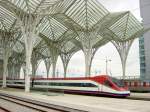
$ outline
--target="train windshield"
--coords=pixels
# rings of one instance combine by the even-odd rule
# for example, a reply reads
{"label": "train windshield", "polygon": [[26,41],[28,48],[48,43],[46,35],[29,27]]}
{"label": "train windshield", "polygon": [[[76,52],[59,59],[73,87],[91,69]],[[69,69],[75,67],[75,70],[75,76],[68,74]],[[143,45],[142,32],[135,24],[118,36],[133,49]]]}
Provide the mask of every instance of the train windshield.
{"label": "train windshield", "polygon": [[115,78],[111,77],[112,82],[116,84],[117,86],[121,87],[125,87],[124,82],[121,80],[119,80]]}

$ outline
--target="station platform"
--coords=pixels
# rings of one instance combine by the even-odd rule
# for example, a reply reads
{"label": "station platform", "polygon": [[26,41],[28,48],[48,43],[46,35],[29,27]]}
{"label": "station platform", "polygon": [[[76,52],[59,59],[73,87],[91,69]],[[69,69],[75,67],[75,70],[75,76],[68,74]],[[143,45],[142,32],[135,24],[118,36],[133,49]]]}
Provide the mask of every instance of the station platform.
{"label": "station platform", "polygon": [[0,93],[4,93],[12,95],[30,99],[42,102],[47,103],[64,106],[77,109],[83,110],[91,112],[150,112],[150,101],[140,100],[135,100],[131,99],[130,98],[135,97],[148,98],[150,98],[150,93],[132,93],[129,99],[128,98],[114,98],[95,96],[86,96],[82,95],[64,94],[54,94],[49,92],[49,93],[46,92],[32,91],[29,93],[25,93],[23,89],[19,89],[7,88],[5,89],[0,89]]}
{"label": "station platform", "polygon": [[128,99],[141,100],[150,101],[150,93],[134,93],[136,92],[132,93],[131,94],[128,98],[127,96]]}

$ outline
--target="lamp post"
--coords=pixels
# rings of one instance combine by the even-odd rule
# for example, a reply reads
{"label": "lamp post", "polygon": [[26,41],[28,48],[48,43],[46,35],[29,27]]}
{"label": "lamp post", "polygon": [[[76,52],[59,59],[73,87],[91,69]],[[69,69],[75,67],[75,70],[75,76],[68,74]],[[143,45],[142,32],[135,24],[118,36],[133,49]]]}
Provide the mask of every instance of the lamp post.
{"label": "lamp post", "polygon": [[108,62],[111,62],[111,59],[107,59],[107,56],[105,62],[106,60],[106,73],[108,76]]}

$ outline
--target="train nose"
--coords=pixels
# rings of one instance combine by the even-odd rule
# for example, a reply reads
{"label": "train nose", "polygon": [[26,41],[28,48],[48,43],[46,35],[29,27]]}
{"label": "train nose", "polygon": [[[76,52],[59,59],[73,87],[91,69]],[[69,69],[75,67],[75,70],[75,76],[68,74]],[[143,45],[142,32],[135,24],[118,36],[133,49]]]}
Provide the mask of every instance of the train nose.
{"label": "train nose", "polygon": [[120,95],[121,94],[124,96],[130,96],[130,91],[120,91]]}
{"label": "train nose", "polygon": [[126,93],[129,97],[130,95],[130,91],[127,91]]}
{"label": "train nose", "polygon": [[123,90],[125,94],[129,94],[130,96],[130,90],[126,89]]}

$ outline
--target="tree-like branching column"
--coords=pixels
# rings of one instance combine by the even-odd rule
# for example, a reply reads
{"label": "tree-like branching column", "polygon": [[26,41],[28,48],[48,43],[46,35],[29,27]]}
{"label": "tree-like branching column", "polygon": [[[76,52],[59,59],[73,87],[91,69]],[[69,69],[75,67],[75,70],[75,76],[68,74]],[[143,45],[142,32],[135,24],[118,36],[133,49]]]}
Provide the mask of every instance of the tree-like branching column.
{"label": "tree-like branching column", "polygon": [[15,64],[14,63],[10,64],[9,62],[8,67],[9,72],[8,72],[10,80],[11,79],[15,79],[16,75],[15,68]]}
{"label": "tree-like branching column", "polygon": [[128,54],[134,39],[128,41],[118,42],[112,41],[112,42],[116,48],[118,52],[121,59],[122,67],[123,79],[125,79],[126,73],[126,63]]}
{"label": "tree-like branching column", "polygon": [[8,75],[8,60],[11,55],[12,48],[13,44],[13,39],[14,33],[2,31],[0,31],[0,40],[2,48],[3,58],[3,83],[2,87],[5,88],[6,86],[6,78]]}
{"label": "tree-like branching column", "polygon": [[42,60],[42,55],[38,52],[38,48],[34,48],[32,54],[31,65],[32,63],[32,77],[34,78],[36,74],[37,69],[39,64],[38,62],[41,58]]}
{"label": "tree-like branching column", "polygon": [[60,56],[63,63],[64,73],[64,78],[66,78],[67,69],[69,62],[71,58],[74,54],[75,53],[79,50],[79,46],[78,48],[73,42],[67,41],[63,43],[65,44],[62,46]]}
{"label": "tree-like branching column", "polygon": [[47,78],[49,78],[49,74],[51,63],[52,65],[51,58],[45,58],[44,60],[46,68],[47,74]]}
{"label": "tree-like branching column", "polygon": [[15,79],[15,74],[16,76],[15,71],[15,65],[14,60],[15,58],[14,57],[10,57],[8,61],[8,78],[13,79]]}
{"label": "tree-like branching column", "polygon": [[37,60],[35,61],[31,61],[32,65],[32,78],[35,78],[36,72],[38,67],[38,63]]}
{"label": "tree-like branching column", "polygon": [[8,64],[8,78],[11,79],[13,78],[13,63],[12,63],[10,58],[9,57]]}
{"label": "tree-like branching column", "polygon": [[1,87],[5,88],[6,86],[6,78],[8,75],[8,68],[7,67],[8,63],[8,59],[10,55],[10,47],[6,46],[8,47],[5,46],[3,50],[3,86]]}
{"label": "tree-like branching column", "polygon": [[[97,31],[94,31],[90,32],[78,32],[78,37],[76,38],[78,41],[79,45],[78,45],[82,50],[84,54],[85,58],[85,75],[86,77],[90,77],[91,73],[91,66],[93,58],[96,52],[99,47],[105,45],[108,41],[104,39],[104,38],[99,35]],[[97,46],[98,45],[100,46]],[[97,47],[94,47],[95,46]]]}
{"label": "tree-like branching column", "polygon": [[19,63],[20,64],[16,64],[15,67],[15,79],[19,79],[20,78],[20,74],[21,64]]}
{"label": "tree-like branching column", "polygon": [[[94,55],[96,53],[96,49],[95,49],[91,47],[89,47],[83,46],[83,50],[85,58],[85,75],[86,77],[90,77],[91,73],[91,66]],[[88,46],[90,46],[89,44]]]}
{"label": "tree-like branching column", "polygon": [[42,34],[38,35],[44,40],[48,47],[48,49],[50,53],[51,62],[52,66],[52,77],[55,78],[56,76],[56,72],[55,74],[57,60],[60,52],[59,48],[61,48],[61,42],[57,41],[55,41],[54,37],[55,39],[54,35],[52,36],[53,40],[51,39],[50,39],[44,35]]}
{"label": "tree-like branching column", "polygon": [[21,26],[22,33],[24,37],[25,43],[26,61],[26,72],[25,77],[26,75],[25,80],[25,91],[28,92],[30,91],[30,76],[32,75],[31,64],[31,59],[33,48],[34,43],[38,34],[38,31],[36,31],[36,27],[40,20],[40,17],[38,15],[26,14],[28,15],[24,15],[21,19],[21,17],[18,18],[20,23],[20,28]]}
{"label": "tree-like branching column", "polygon": [[57,48],[52,46],[51,45],[50,51],[51,55],[52,67],[52,77],[55,78],[56,76],[56,67],[57,61],[59,54],[59,52]]}
{"label": "tree-like branching column", "polygon": [[73,54],[69,54],[61,53],[60,55],[63,63],[64,73],[64,78],[66,78],[66,76],[68,64]]}
{"label": "tree-like branching column", "polygon": [[10,58],[9,59],[9,69],[10,71],[9,76],[10,78],[19,79],[20,77],[20,71],[23,63],[25,63],[25,54],[24,56],[25,53],[20,52],[22,53],[20,53],[13,51]]}
{"label": "tree-like branching column", "polygon": [[107,28],[108,32],[111,32],[109,33],[113,35],[109,35],[113,40],[112,42],[116,48],[119,54],[121,59],[123,75],[123,79],[125,79],[126,62],[129,51],[132,44],[135,38],[138,38],[142,36],[145,32],[149,31],[149,27],[148,29],[144,29],[140,23],[138,21],[130,12],[126,12],[122,17],[123,18],[121,18],[112,24]]}
{"label": "tree-like branching column", "polygon": [[36,60],[33,60],[31,61],[32,65],[32,78],[34,78],[36,74],[36,71],[38,67],[38,60],[34,59]]}
{"label": "tree-like branching column", "polygon": [[[65,13],[65,14],[68,18],[68,21],[72,21],[67,23],[69,24],[70,22],[72,25],[71,29],[75,31],[77,35],[75,39],[77,40],[76,46],[77,45],[84,52],[85,60],[85,67],[86,71],[85,76],[88,77],[90,76],[90,70],[93,57],[96,51],[93,47],[98,41],[102,39],[98,34],[97,28],[94,28],[97,24],[98,23],[104,19],[109,13],[98,1],[92,0],[77,0]],[[80,7],[81,6],[83,7]]]}
{"label": "tree-like branching column", "polygon": [[136,38],[141,37],[144,33],[149,31],[150,29],[150,28],[146,29],[142,29],[136,32],[130,37],[123,41],[112,41],[113,44],[116,48],[120,56],[122,65],[123,79],[125,79],[126,73],[126,63],[129,51],[131,46],[135,39]]}
{"label": "tree-like branching column", "polygon": [[58,9],[57,6],[58,5],[62,6],[62,4],[60,4],[64,1],[60,0],[46,1],[44,0],[36,2],[34,1],[20,1],[14,2],[16,1],[1,0],[0,3],[1,6],[6,9],[11,13],[7,14],[9,15],[17,20],[17,24],[21,29],[24,39],[25,44],[26,60],[26,68],[25,85],[25,91],[28,92],[30,91],[30,77],[32,73],[30,65],[31,65],[31,58],[33,47],[33,45],[35,41],[39,31],[36,29],[38,29],[37,27],[40,22],[41,18],[39,15],[47,15],[56,13]]}
{"label": "tree-like branching column", "polygon": [[[42,39],[36,38],[39,32],[46,37],[45,42],[47,42],[48,47],[46,47],[50,53],[50,57],[52,61],[53,69],[53,77],[55,77],[55,71],[57,59],[60,54],[61,54],[62,50],[63,42],[73,40],[74,44],[83,51],[85,56],[86,72],[86,77],[90,76],[90,71],[92,60],[97,49],[101,46],[105,44],[109,41],[114,41],[117,43],[116,46],[126,46],[126,43],[131,40],[138,37],[142,34],[146,32],[146,31],[141,24],[129,11],[121,12],[111,13],[96,0],[0,0],[0,29],[4,31],[11,31],[12,29],[19,34],[22,39],[18,39],[22,42],[24,41],[25,44],[26,62],[25,61],[26,66],[25,91],[28,92],[30,88],[30,79],[31,71],[30,67],[31,63],[31,57],[33,49]],[[69,61],[71,57],[71,52],[67,52],[63,57],[65,69],[66,69]],[[128,46],[125,51],[119,50],[127,53],[121,53],[120,52],[121,56],[127,54]],[[8,52],[3,52],[7,56]],[[117,49],[124,49],[122,47]],[[124,57],[123,61],[126,60]]]}

